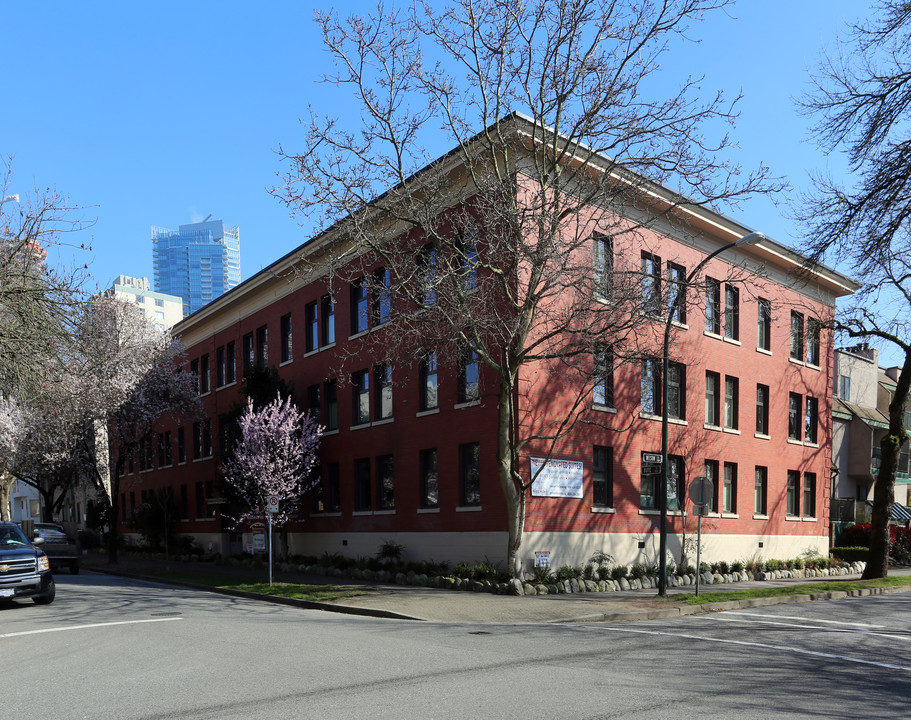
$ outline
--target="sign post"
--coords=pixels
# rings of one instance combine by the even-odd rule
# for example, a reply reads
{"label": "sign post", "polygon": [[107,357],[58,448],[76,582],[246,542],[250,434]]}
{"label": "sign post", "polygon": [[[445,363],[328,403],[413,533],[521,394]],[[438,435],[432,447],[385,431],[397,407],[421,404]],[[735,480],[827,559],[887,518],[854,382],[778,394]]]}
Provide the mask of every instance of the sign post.
{"label": "sign post", "polygon": [[275,495],[269,495],[267,499],[268,536],[269,558],[268,562],[269,568],[269,584],[271,589],[273,582],[273,566],[272,517],[274,513],[278,512],[279,508],[279,498]]}
{"label": "sign post", "polygon": [[689,488],[690,497],[693,498],[693,503],[698,517],[697,526],[697,539],[696,580],[695,595],[698,596],[699,592],[701,572],[701,519],[705,511],[706,506],[710,504],[714,489],[711,479],[704,476],[697,476],[691,483]]}

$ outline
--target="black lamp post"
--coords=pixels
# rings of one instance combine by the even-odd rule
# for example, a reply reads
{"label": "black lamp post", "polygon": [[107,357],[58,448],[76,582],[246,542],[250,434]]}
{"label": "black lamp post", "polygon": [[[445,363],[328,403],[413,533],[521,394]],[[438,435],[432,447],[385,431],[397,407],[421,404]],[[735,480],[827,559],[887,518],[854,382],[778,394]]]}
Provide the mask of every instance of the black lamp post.
{"label": "black lamp post", "polygon": [[[677,292],[671,302],[664,329],[661,382],[662,388],[661,406],[662,412],[662,444],[661,453],[662,461],[661,480],[658,497],[660,512],[659,539],[659,561],[658,592],[659,596],[666,596],[667,584],[667,509],[669,475],[668,456],[668,377],[670,333],[673,319],[682,300],[683,292]],[[766,239],[762,233],[752,232],[735,241],[718,248],[703,259],[686,277],[683,285],[684,289],[707,263],[721,253],[731,248],[757,244]]]}

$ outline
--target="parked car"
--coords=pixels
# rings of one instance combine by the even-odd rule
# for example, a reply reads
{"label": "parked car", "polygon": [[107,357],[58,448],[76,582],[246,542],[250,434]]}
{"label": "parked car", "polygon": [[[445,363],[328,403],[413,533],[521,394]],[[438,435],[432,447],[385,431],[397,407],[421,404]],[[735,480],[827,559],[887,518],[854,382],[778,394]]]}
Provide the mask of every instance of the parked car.
{"label": "parked car", "polygon": [[12,523],[0,522],[0,603],[18,599],[30,598],[37,604],[50,604],[55,598],[55,586],[48,557],[39,547],[44,543],[43,538],[37,538],[32,542],[19,527]]}
{"label": "parked car", "polygon": [[78,574],[81,566],[82,552],[78,539],[74,539],[68,536],[62,525],[55,523],[36,523],[33,527],[33,539],[43,538],[42,550],[49,558],[52,570],[56,570],[61,567],[66,566],[72,574]]}

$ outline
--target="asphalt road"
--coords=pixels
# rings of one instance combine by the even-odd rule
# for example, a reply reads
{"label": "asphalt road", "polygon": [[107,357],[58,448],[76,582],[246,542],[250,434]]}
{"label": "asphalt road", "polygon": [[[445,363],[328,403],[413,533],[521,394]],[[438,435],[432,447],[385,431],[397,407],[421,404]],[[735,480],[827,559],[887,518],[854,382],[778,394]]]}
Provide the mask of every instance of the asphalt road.
{"label": "asphalt road", "polygon": [[59,575],[56,603],[42,608],[26,602],[0,610],[0,652],[6,663],[0,681],[4,718],[117,718],[497,718],[517,716],[540,718],[724,718],[728,720],[766,718],[902,718],[911,716],[911,594],[857,598],[646,622],[579,625],[478,625],[373,619],[306,610],[93,574]]}

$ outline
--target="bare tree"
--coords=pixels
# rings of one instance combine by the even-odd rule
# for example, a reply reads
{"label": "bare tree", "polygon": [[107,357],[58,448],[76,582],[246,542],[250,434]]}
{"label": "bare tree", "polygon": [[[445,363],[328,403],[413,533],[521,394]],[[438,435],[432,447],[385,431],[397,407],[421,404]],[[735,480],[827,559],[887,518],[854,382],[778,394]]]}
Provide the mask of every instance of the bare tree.
{"label": "bare tree", "polygon": [[[580,423],[599,423],[589,410],[593,392],[604,391],[598,379],[624,362],[640,360],[642,347],[660,345],[638,313],[643,296],[639,256],[653,223],[683,233],[679,209],[733,200],[745,193],[766,189],[764,170],[738,179],[738,169],[719,159],[730,146],[727,136],[709,142],[706,127],[734,120],[733,106],[720,95],[701,100],[698,78],[689,78],[668,98],[651,100],[645,95],[669,41],[683,38],[691,23],[726,0],[679,0],[651,3],[592,0],[462,0],[445,4],[415,1],[402,11],[379,5],[373,14],[344,21],[332,12],[315,15],[338,71],[324,80],[352,92],[361,112],[352,123],[310,112],[301,153],[281,152],[290,165],[282,186],[273,190],[304,220],[333,226],[340,242],[311,252],[309,273],[325,274],[334,292],[353,283],[367,326],[389,323],[395,331],[365,334],[363,342],[392,362],[457,356],[468,401],[490,396],[498,405],[497,472],[508,510],[508,569],[518,574],[527,495],[533,479],[520,471],[520,454],[533,449],[545,458]],[[562,397],[557,424],[545,424],[519,395],[542,382]],[[428,147],[442,139],[455,148],[437,161]],[[659,310],[667,299],[645,293],[650,310]],[[490,384],[478,385],[477,364],[487,367]]]}
{"label": "bare tree", "polygon": [[52,267],[47,264],[48,251],[65,246],[65,233],[79,229],[83,226],[65,197],[52,189],[36,190],[32,193],[12,193],[13,179],[11,165],[8,160],[0,184],[0,391],[15,397],[22,392],[32,392],[43,379],[48,355],[63,346],[72,326],[74,311],[83,298],[81,287],[85,279],[85,266]]}
{"label": "bare tree", "polygon": [[[32,407],[35,403],[47,407],[49,380],[66,361],[68,341],[72,328],[72,319],[82,297],[81,287],[85,277],[85,266],[53,267],[47,263],[48,252],[66,246],[65,233],[83,227],[74,209],[61,194],[51,189],[12,193],[14,185],[11,163],[7,158],[0,181],[0,395],[4,404],[3,420],[10,421],[9,409],[15,408],[16,419],[11,428],[15,436],[4,440],[3,474],[0,478],[0,504],[4,518],[9,519],[9,489],[30,449],[28,427],[35,416]],[[40,451],[49,451],[47,444]]]}
{"label": "bare tree", "polygon": [[839,328],[851,337],[876,339],[892,345],[905,356],[889,408],[889,430],[881,441],[882,462],[875,485],[870,554],[864,578],[886,577],[888,570],[889,533],[888,526],[900,450],[909,437],[903,417],[911,386],[911,182],[911,143],[906,128],[911,116],[911,3],[906,0],[883,0],[877,16],[865,24],[852,26],[847,40],[834,56],[826,57],[815,79],[816,91],[803,102],[804,109],[818,118],[814,131],[819,144],[828,151],[841,150],[849,159],[852,184],[846,187],[829,177],[815,177],[814,190],[803,198],[802,218],[805,222],[806,247],[814,260],[831,259],[847,264],[865,285],[839,319]]}

